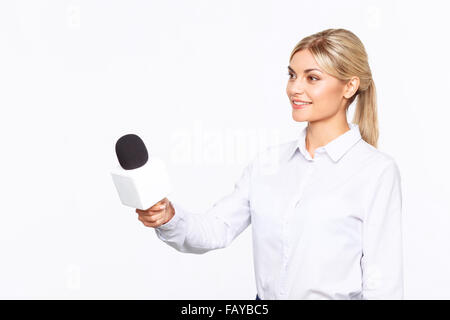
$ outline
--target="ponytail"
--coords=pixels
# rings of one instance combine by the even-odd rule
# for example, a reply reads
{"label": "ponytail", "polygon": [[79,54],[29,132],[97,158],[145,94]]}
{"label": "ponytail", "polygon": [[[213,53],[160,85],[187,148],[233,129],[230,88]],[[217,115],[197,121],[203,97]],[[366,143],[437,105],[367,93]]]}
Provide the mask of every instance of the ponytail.
{"label": "ponytail", "polygon": [[353,120],[352,122],[358,125],[362,139],[376,148],[377,148],[379,134],[377,114],[376,88],[374,83],[372,79],[371,79],[368,86],[366,90],[361,91],[358,95],[357,99],[357,103],[354,114]]}

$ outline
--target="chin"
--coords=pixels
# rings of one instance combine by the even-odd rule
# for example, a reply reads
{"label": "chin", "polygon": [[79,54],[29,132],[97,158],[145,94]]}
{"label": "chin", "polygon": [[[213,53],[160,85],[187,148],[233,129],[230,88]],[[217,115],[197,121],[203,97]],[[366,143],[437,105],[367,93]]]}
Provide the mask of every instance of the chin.
{"label": "chin", "polygon": [[297,115],[293,114],[292,117],[294,121],[299,122],[304,122],[309,121],[308,117],[302,116]]}

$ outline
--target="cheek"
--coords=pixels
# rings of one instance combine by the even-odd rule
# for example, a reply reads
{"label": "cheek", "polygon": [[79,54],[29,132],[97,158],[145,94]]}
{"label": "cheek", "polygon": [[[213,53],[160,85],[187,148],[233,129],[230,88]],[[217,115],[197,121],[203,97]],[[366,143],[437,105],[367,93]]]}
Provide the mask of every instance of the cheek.
{"label": "cheek", "polygon": [[316,84],[314,87],[310,88],[310,96],[314,103],[318,105],[325,105],[330,106],[330,102],[331,104],[333,102],[338,103],[340,96],[340,91],[338,87],[336,86],[325,83],[320,83],[322,84]]}

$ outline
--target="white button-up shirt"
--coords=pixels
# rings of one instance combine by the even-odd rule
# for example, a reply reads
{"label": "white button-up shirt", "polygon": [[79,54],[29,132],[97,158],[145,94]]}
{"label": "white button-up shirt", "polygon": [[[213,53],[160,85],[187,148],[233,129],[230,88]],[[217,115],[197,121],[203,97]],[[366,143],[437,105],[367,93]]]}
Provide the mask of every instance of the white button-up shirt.
{"label": "white button-up shirt", "polygon": [[316,149],[313,159],[305,147],[306,127],[301,131],[299,139],[267,148],[256,156],[245,168],[233,191],[215,203],[207,212],[200,214],[188,212],[178,203],[171,201],[176,213],[171,220],[155,229],[157,236],[178,251],[198,254],[228,246],[235,238],[251,224],[252,228],[255,277],[258,295],[262,299],[403,299],[402,218],[402,203],[401,180],[399,169],[394,159],[365,142],[361,137],[358,125],[349,122],[350,129],[324,146]]}

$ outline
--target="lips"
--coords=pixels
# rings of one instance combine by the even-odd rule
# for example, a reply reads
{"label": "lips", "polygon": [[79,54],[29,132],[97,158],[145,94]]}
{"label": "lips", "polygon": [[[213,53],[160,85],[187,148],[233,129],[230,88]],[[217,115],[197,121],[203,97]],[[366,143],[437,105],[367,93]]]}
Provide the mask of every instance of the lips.
{"label": "lips", "polygon": [[[304,109],[312,103],[311,101],[308,101],[296,98],[291,98],[291,104],[294,109]],[[297,103],[302,103],[299,105],[295,104]]]}
{"label": "lips", "polygon": [[306,109],[309,105],[310,107],[310,104],[300,105],[296,105],[293,103],[291,104],[294,109]]}
{"label": "lips", "polygon": [[300,105],[297,105],[293,102],[297,100],[293,100],[291,103],[292,107],[295,109],[305,109],[313,103],[308,103]]}

